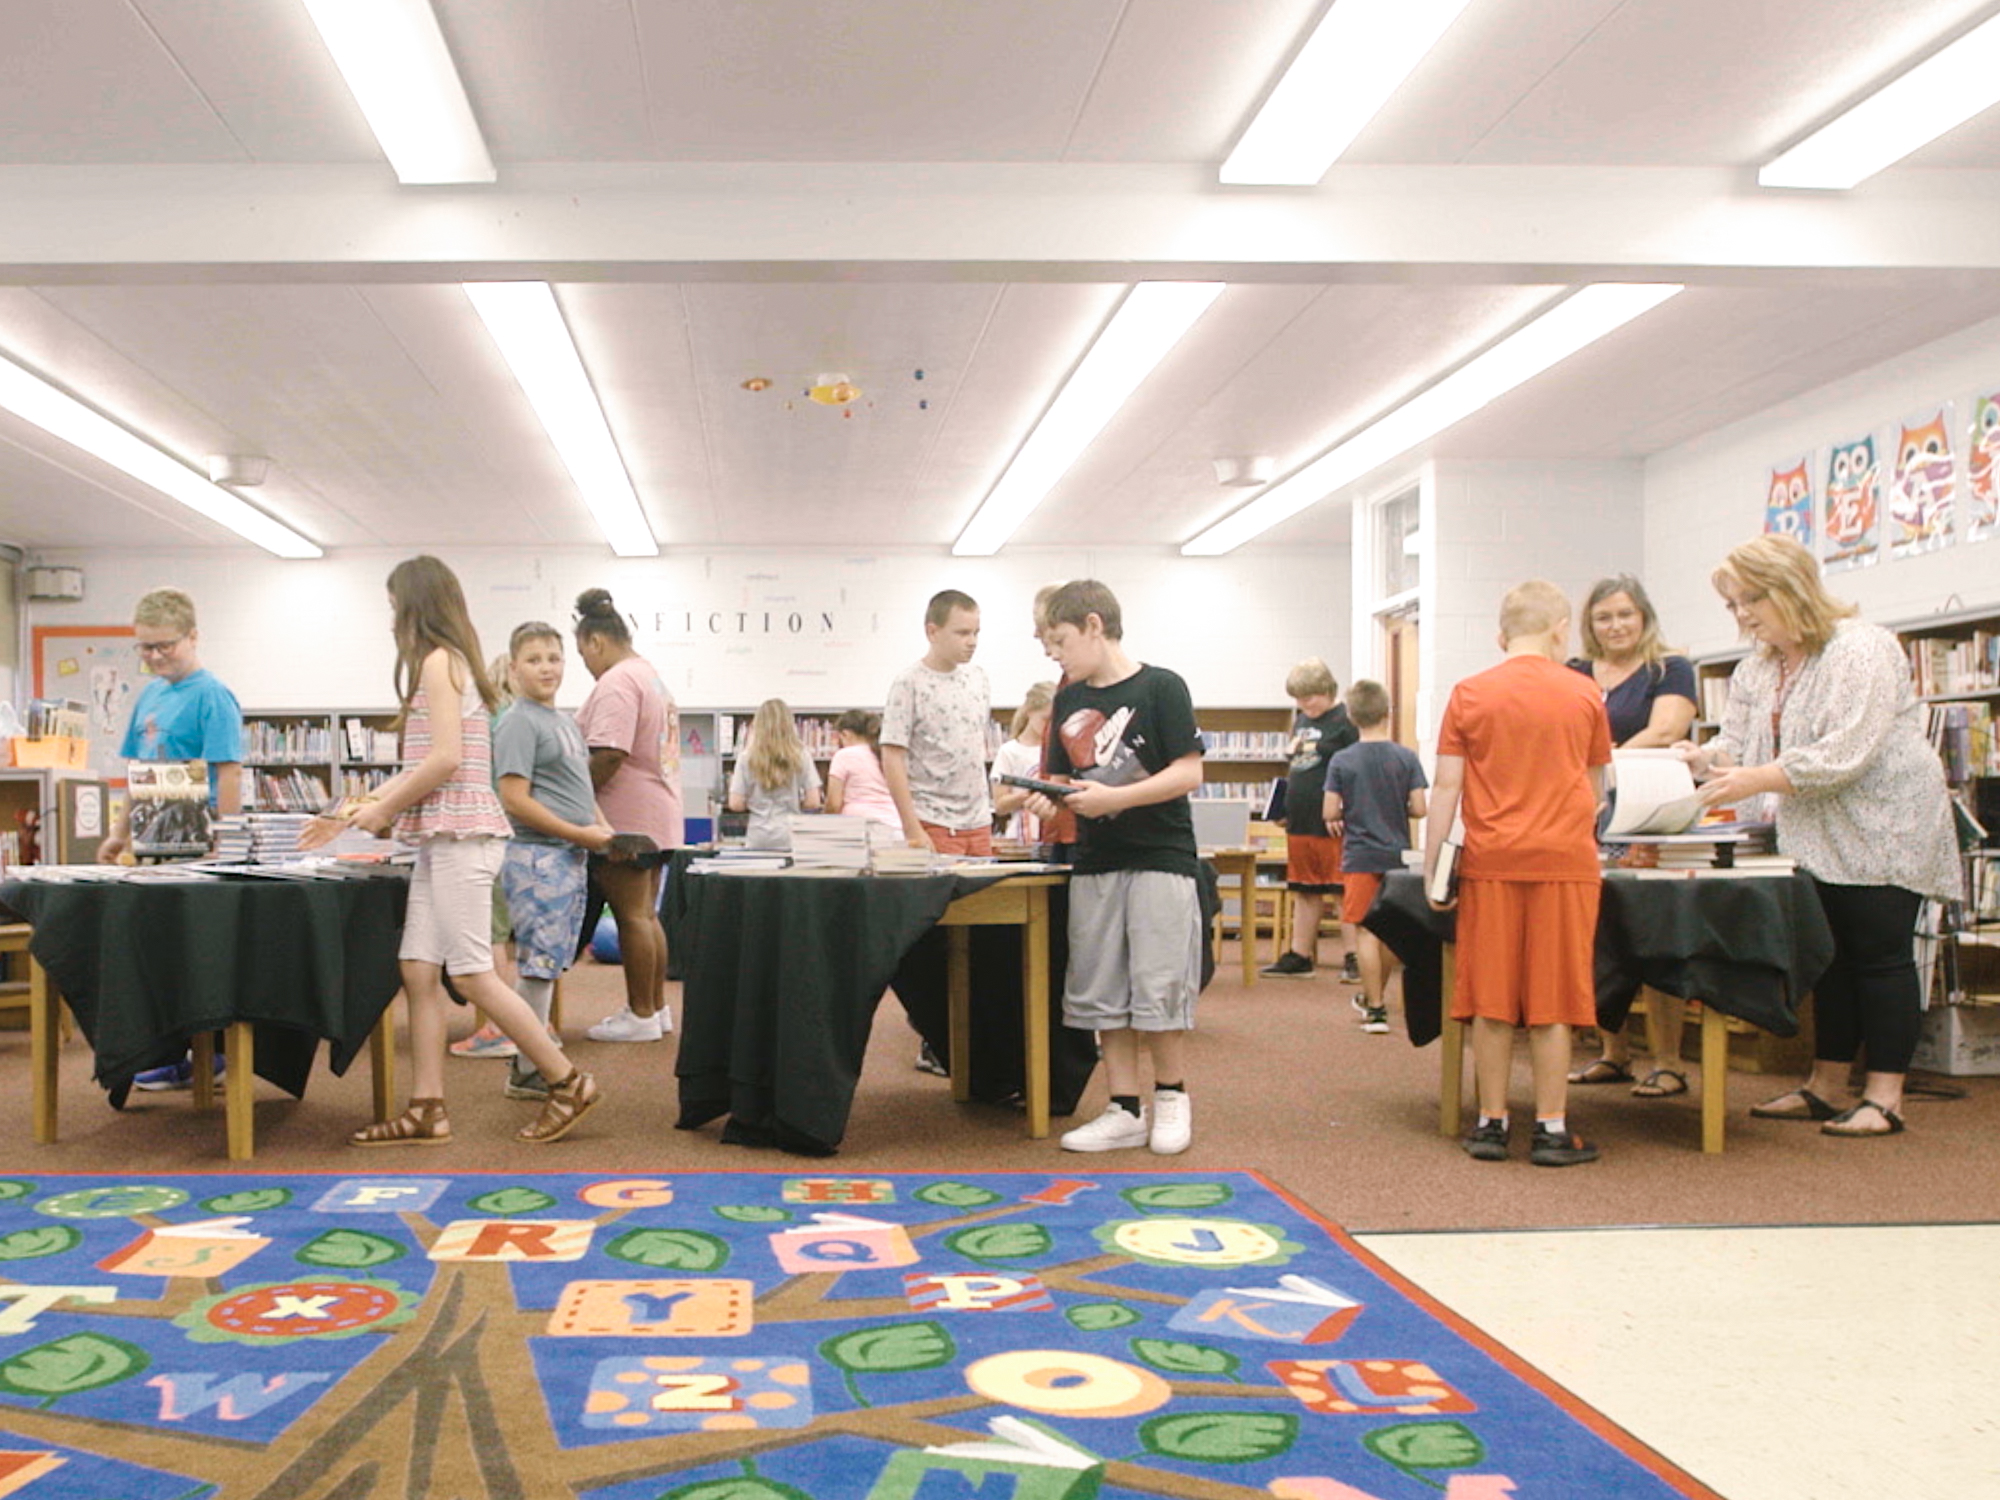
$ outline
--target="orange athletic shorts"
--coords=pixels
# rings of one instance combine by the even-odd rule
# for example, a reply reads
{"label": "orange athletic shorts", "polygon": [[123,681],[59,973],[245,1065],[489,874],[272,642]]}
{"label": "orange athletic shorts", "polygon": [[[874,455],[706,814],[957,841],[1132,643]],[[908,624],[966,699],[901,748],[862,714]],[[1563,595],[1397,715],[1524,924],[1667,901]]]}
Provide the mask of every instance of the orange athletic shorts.
{"label": "orange athletic shorts", "polygon": [[1521,1026],[1595,1025],[1594,941],[1601,890],[1597,881],[1529,882],[1463,880],[1459,887],[1455,981],[1451,1014],[1456,1021],[1482,1017]]}
{"label": "orange athletic shorts", "polygon": [[1341,921],[1349,925],[1358,925],[1364,920],[1382,884],[1383,875],[1379,873],[1359,872],[1344,872],[1342,876],[1343,892],[1341,907]]}
{"label": "orange athletic shorts", "polygon": [[1287,837],[1287,883],[1290,889],[1310,893],[1339,890],[1343,879],[1341,872],[1342,841],[1334,837],[1292,834]]}

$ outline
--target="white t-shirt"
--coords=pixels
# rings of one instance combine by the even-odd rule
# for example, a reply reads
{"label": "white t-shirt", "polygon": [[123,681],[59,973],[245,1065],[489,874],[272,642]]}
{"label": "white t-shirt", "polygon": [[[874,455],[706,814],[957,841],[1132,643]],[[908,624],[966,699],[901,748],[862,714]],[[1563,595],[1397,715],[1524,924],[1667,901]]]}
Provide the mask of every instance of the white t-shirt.
{"label": "white t-shirt", "polygon": [[[1042,746],[1025,744],[1017,738],[1010,738],[999,749],[992,764],[991,776],[995,784],[1003,774],[1030,777],[1040,776]],[[1022,807],[1012,815],[1003,833],[1003,837],[1032,843],[1040,841],[1039,820]]]}
{"label": "white t-shirt", "polygon": [[912,798],[920,821],[957,831],[989,827],[992,815],[986,767],[987,727],[991,721],[990,689],[983,669],[968,662],[949,672],[936,672],[920,661],[898,675],[890,686],[878,742],[906,749]]}

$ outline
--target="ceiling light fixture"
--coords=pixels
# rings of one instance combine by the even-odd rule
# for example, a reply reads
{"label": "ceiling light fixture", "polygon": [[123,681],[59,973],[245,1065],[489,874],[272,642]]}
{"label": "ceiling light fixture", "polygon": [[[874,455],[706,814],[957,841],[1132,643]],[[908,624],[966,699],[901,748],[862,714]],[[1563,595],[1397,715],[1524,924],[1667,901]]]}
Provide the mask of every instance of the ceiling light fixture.
{"label": "ceiling light fixture", "polygon": [[1130,289],[951,548],[954,556],[988,556],[997,552],[1042,501],[1134,392],[1226,288],[1221,282],[1141,282]]}
{"label": "ceiling light fixture", "polygon": [[1886,85],[1763,167],[1757,176],[1763,187],[1845,190],[1852,187],[2000,101],[2000,16],[1980,25]]}
{"label": "ceiling light fixture", "polygon": [[87,406],[6,357],[0,355],[0,406],[38,427],[280,557],[298,559],[322,557],[321,547],[211,482],[187,464]]}
{"label": "ceiling light fixture", "polygon": [[1378,418],[1236,512],[1200,533],[1180,549],[1184,556],[1221,556],[1313,505],[1335,491],[1415,447],[1585,347],[1676,295],[1682,285],[1605,283],[1587,286],[1562,300],[1417,395]]}
{"label": "ceiling light fixture", "polygon": [[1466,0],[1341,0],[1329,8],[1219,169],[1219,181],[1230,184],[1315,186],[1470,2]]}
{"label": "ceiling light fixture", "polygon": [[613,550],[618,556],[657,556],[659,548],[551,287],[545,281],[468,283],[463,288],[502,353]]}
{"label": "ceiling light fixture", "polygon": [[403,184],[491,183],[497,179],[495,170],[429,0],[303,0],[307,10],[397,176]]}

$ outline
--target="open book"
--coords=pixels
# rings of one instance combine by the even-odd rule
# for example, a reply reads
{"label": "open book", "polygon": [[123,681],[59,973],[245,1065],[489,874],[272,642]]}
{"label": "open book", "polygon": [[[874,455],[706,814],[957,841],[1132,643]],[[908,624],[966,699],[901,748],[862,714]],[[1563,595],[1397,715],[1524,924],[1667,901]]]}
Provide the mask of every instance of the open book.
{"label": "open book", "polygon": [[1688,765],[1675,750],[1663,749],[1614,750],[1610,815],[1599,836],[1614,843],[1650,835],[1672,835],[1687,832],[1700,818],[1703,808]]}

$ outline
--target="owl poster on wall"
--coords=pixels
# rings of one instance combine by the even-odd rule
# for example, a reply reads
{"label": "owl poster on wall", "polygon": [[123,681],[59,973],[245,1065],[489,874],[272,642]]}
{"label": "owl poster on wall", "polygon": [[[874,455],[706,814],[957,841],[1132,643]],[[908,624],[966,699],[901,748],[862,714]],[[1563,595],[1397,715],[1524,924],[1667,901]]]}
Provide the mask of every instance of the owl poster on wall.
{"label": "owl poster on wall", "polygon": [[1888,500],[1891,559],[1917,555],[1948,545],[1952,538],[1952,515],[1956,486],[1956,468],[1950,442],[1952,406],[1949,402],[1916,423],[1905,421],[1899,430]]}
{"label": "owl poster on wall", "polygon": [[1781,470],[1774,467],[1767,488],[1763,529],[1765,533],[1786,535],[1812,550],[1814,530],[1814,506],[1808,458],[1801,458],[1797,463]]}
{"label": "owl poster on wall", "polygon": [[1879,561],[1879,534],[1881,475],[1876,439],[1872,434],[1831,445],[1828,451],[1823,507],[1824,566],[1828,572],[1870,566]]}
{"label": "owl poster on wall", "polygon": [[1969,432],[1967,459],[1968,479],[1964,523],[1964,539],[1971,543],[1988,539],[2000,528],[2000,462],[2000,396],[2000,392],[1977,396]]}

